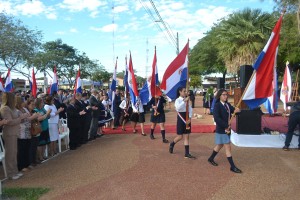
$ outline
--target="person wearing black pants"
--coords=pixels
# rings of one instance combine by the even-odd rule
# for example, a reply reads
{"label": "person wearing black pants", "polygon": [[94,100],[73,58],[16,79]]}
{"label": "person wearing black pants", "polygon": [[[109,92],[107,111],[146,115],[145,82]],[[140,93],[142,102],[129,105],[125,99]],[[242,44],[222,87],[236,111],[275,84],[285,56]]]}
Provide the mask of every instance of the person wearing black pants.
{"label": "person wearing black pants", "polygon": [[[82,114],[84,115],[80,115],[79,119],[81,124],[83,125],[80,126],[79,135],[79,142],[80,144],[84,144],[87,143],[85,134],[85,128],[84,124],[86,120],[86,114]],[[76,93],[75,96],[75,105],[76,109],[80,111],[85,111],[86,113],[86,107],[84,103],[84,102],[81,101],[82,95],[81,93]]]}
{"label": "person wearing black pants", "polygon": [[116,89],[114,103],[113,101],[114,105],[114,128],[118,128],[116,127],[120,126],[120,123],[119,123],[121,115],[121,108],[119,107],[122,101],[121,96],[118,89]]}
{"label": "person wearing black pants", "polygon": [[[288,151],[289,149],[290,144],[295,130],[298,124],[299,130],[300,128],[300,101],[299,101],[295,103],[293,102],[287,103],[288,106],[292,106],[291,113],[289,117],[288,126],[288,131],[286,135],[285,145],[283,148],[283,150]],[[298,150],[300,150],[300,136],[298,136]]]}
{"label": "person wearing black pants", "polygon": [[[189,108],[189,115],[187,120],[186,117],[186,109],[189,98],[187,95],[187,92],[185,88],[179,87],[177,93],[177,97],[178,97],[175,101],[175,108],[177,112],[177,137],[170,144],[169,148],[169,152],[172,154],[174,149],[175,144],[181,140],[182,138],[184,139],[185,153],[185,158],[193,159],[197,158],[190,154],[189,147],[189,135],[191,132],[191,123],[192,109],[190,105],[189,104],[188,110]],[[187,129],[187,124],[189,127],[189,129]]]}
{"label": "person wearing black pants", "polygon": [[87,143],[89,138],[88,139],[89,135],[89,131],[92,118],[91,113],[92,108],[91,107],[89,104],[88,98],[88,94],[87,93],[83,93],[82,95],[82,99],[81,101],[84,105],[85,106],[85,110],[86,114],[85,115],[84,128],[83,139],[83,143]]}
{"label": "person wearing black pants", "polygon": [[165,125],[164,127],[165,121],[164,105],[166,102],[166,101],[163,96],[155,96],[150,100],[149,104],[152,108],[151,118],[150,121],[152,122],[151,129],[150,137],[152,140],[155,139],[154,135],[154,131],[157,123],[159,123],[162,137],[162,142],[165,143],[169,143],[169,142],[165,137]]}
{"label": "person wearing black pants", "polygon": [[75,105],[75,100],[74,98],[70,98],[69,102],[70,104],[67,108],[67,115],[68,119],[67,121],[67,125],[70,131],[69,138],[70,138],[69,147],[70,145],[70,150],[76,150],[80,145],[80,133],[82,125],[81,116],[82,115],[86,114],[84,110],[79,110]]}
{"label": "person wearing black pants", "polygon": [[226,154],[228,161],[230,164],[230,170],[235,173],[242,173],[242,171],[236,167],[233,161],[232,154],[231,155],[230,132],[230,127],[231,129],[229,122],[232,113],[240,112],[239,111],[239,109],[232,106],[227,102],[228,96],[228,92],[224,89],[220,89],[217,93],[216,98],[216,102],[213,113],[215,124],[216,122],[216,127],[215,140],[216,146],[215,146],[211,155],[208,159],[209,163],[214,166],[218,166],[218,165],[214,160],[215,157],[224,145],[226,153]]}

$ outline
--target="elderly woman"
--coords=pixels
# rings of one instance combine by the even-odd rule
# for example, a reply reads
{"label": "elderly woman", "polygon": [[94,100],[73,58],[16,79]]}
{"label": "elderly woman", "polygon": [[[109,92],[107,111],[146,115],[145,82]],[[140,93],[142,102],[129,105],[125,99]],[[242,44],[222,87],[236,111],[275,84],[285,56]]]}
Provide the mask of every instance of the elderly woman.
{"label": "elderly woman", "polygon": [[19,179],[23,174],[18,172],[17,161],[17,141],[18,135],[20,131],[20,126],[21,120],[22,120],[28,117],[28,114],[20,114],[17,110],[15,106],[15,96],[13,93],[5,92],[2,97],[2,103],[0,112],[3,119],[7,120],[7,124],[4,125],[3,130],[3,137],[5,144],[5,159],[8,178],[12,179],[13,180]]}
{"label": "elderly woman", "polygon": [[31,135],[30,131],[31,125],[30,121],[38,118],[38,114],[36,113],[32,115],[31,114],[25,106],[26,104],[27,103],[23,102],[22,97],[18,96],[16,96],[16,109],[18,110],[19,114],[20,115],[24,114],[28,114],[29,117],[22,120],[21,121],[20,126],[20,130],[18,136],[18,151],[17,156],[18,166],[18,170],[24,172],[28,171],[28,167],[31,165],[30,159]]}
{"label": "elderly woman", "polygon": [[61,107],[57,110],[56,106],[54,104],[54,100],[52,96],[47,96],[45,99],[45,104],[44,108],[46,111],[51,110],[50,114],[50,118],[48,120],[49,128],[50,142],[50,156],[54,156],[57,152],[56,151],[56,143],[59,138],[59,130],[58,126],[59,118],[59,113],[63,111],[65,109]]}
{"label": "elderly woman", "polygon": [[35,101],[35,109],[32,111],[35,113],[39,113],[40,115],[40,117],[38,117],[38,121],[40,122],[42,127],[42,131],[39,136],[39,144],[37,154],[38,152],[38,163],[43,161],[44,159],[43,154],[44,156],[46,145],[50,143],[49,131],[49,127],[48,120],[50,117],[51,110],[50,108],[47,112],[44,108],[44,102],[42,98],[37,98]]}

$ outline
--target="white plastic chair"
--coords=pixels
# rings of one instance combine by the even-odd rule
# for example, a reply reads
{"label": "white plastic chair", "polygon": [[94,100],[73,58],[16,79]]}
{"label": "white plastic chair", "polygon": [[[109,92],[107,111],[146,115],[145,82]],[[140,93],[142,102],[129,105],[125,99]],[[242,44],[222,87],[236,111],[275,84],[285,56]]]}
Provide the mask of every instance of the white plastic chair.
{"label": "white plastic chair", "polygon": [[65,119],[60,119],[59,131],[60,135],[59,133],[58,145],[59,149],[59,153],[61,153],[61,146],[62,146],[61,142],[63,139],[67,150],[69,147],[69,130],[67,126],[67,120]]}
{"label": "white plastic chair", "polygon": [[5,149],[3,143],[2,134],[4,133],[0,132],[0,162],[2,162],[4,172],[5,176],[6,179],[7,177],[6,165],[5,160]]}

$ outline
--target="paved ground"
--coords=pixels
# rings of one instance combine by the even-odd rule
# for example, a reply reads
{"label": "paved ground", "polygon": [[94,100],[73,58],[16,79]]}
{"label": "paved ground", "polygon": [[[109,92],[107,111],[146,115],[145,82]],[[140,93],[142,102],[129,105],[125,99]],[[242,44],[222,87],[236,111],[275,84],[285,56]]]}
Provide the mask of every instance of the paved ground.
{"label": "paved ground", "polygon": [[[198,160],[188,160],[183,158],[184,152],[184,147],[182,143],[177,144],[173,155],[168,154],[168,145],[162,143],[158,134],[156,140],[152,141],[147,137],[132,134],[124,135],[107,135],[83,146],[75,151],[68,151],[48,161],[29,172],[20,180],[4,182],[4,187],[47,187],[51,189],[42,199],[122,199],[138,200],[145,199],[149,200],[166,199],[270,199],[299,199],[300,177],[300,151],[285,152],[280,149],[250,148],[243,148],[233,147],[233,157],[238,167],[243,170],[244,174],[234,174],[229,171],[229,166],[223,150],[217,157],[218,167],[214,167],[208,164],[207,159],[214,145],[214,134],[191,134],[191,153],[196,156]],[[211,117],[206,115],[205,120],[211,123]],[[175,134],[167,134],[168,139],[174,138]],[[168,115],[175,117],[171,111]]]}

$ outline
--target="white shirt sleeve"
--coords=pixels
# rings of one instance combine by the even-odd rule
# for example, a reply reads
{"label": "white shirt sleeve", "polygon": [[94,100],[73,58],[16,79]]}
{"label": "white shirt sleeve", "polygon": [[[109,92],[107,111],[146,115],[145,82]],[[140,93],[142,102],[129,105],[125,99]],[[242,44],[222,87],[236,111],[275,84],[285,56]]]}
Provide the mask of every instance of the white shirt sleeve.
{"label": "white shirt sleeve", "polygon": [[121,109],[125,109],[126,107],[126,101],[124,99],[119,106]]}
{"label": "white shirt sleeve", "polygon": [[177,112],[186,112],[186,104],[183,99],[184,98],[180,97],[176,99],[175,102],[175,108]]}

